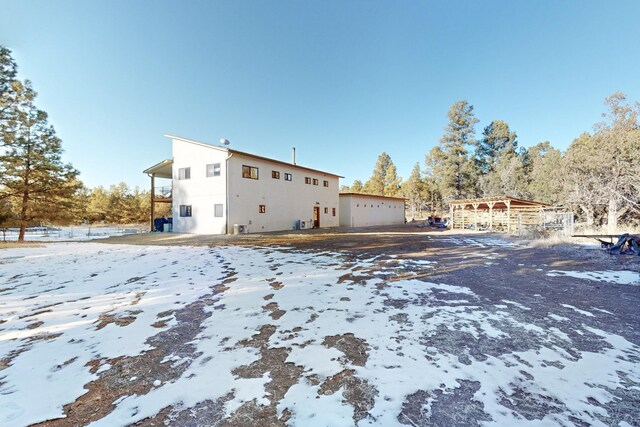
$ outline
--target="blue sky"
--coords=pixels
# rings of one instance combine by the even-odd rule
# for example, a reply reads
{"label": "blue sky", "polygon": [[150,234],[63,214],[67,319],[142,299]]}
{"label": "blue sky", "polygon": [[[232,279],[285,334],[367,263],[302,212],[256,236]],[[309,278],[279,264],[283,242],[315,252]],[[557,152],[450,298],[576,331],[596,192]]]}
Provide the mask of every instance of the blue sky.
{"label": "blue sky", "polygon": [[447,123],[446,111],[453,102],[464,98],[475,106],[478,136],[490,120],[503,119],[518,133],[520,145],[529,146],[546,139],[562,150],[583,131],[589,131],[604,110],[603,99],[617,89],[640,101],[640,1],[297,1],[30,1],[0,0],[0,43],[12,49],[19,66],[20,77],[32,80],[39,94],[38,105],[49,113],[66,150],[65,158],[81,171],[81,178],[89,187],[121,182],[148,187],[148,179],[141,170],[171,155],[170,144],[163,136],[164,132],[211,143],[226,137],[236,149],[289,161],[292,145],[296,147],[300,164],[344,175],[343,183],[367,179],[381,151],[389,153],[403,179],[439,140]]}

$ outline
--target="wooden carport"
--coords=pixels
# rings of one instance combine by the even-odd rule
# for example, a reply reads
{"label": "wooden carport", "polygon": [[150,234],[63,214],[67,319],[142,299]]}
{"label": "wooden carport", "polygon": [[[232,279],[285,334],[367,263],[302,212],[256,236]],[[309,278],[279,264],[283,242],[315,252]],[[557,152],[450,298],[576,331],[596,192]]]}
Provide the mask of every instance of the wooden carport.
{"label": "wooden carport", "polygon": [[508,197],[489,197],[475,199],[455,200],[450,202],[450,221],[452,229],[483,229],[513,231],[519,230],[523,227],[542,225],[542,214],[549,205],[544,203]]}
{"label": "wooden carport", "polygon": [[150,194],[151,200],[150,223],[150,230],[154,232],[155,203],[172,203],[172,191],[171,187],[162,187],[156,188],[155,183],[155,178],[172,179],[172,168],[173,162],[171,159],[167,159],[143,171],[146,174],[151,178],[151,189]]}

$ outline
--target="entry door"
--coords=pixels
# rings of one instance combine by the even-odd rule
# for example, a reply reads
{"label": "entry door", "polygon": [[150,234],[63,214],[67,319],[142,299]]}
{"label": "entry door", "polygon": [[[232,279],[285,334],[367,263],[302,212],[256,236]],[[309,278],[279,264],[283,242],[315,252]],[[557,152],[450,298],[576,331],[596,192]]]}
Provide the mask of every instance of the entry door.
{"label": "entry door", "polygon": [[313,222],[314,220],[314,228],[319,228],[320,226],[320,207],[314,207]]}

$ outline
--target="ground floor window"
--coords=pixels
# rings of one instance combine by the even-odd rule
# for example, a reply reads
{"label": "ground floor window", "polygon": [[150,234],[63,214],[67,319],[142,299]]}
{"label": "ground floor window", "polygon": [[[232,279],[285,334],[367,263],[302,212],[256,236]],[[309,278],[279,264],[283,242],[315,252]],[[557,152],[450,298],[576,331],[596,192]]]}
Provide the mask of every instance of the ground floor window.
{"label": "ground floor window", "polygon": [[325,207],[324,209],[324,213],[327,214],[328,214],[328,207]]}
{"label": "ground floor window", "polygon": [[266,205],[259,205],[259,213],[266,213]]}
{"label": "ground floor window", "polygon": [[214,217],[223,217],[223,204],[215,204],[214,207]]}
{"label": "ground floor window", "polygon": [[334,216],[335,218],[336,214],[336,208],[332,208],[332,216]]}
{"label": "ground floor window", "polygon": [[180,217],[191,217],[192,215],[192,206],[190,205],[180,205]]}

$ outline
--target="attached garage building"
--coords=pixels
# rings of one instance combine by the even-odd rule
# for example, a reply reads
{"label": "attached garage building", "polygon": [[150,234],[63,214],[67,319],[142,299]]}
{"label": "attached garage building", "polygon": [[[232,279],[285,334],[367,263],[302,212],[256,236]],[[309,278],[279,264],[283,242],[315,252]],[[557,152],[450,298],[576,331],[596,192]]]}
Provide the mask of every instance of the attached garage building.
{"label": "attached garage building", "polygon": [[339,198],[340,226],[345,227],[359,227],[383,225],[404,224],[405,220],[405,198],[400,198],[354,193],[340,193]]}

